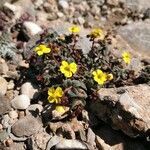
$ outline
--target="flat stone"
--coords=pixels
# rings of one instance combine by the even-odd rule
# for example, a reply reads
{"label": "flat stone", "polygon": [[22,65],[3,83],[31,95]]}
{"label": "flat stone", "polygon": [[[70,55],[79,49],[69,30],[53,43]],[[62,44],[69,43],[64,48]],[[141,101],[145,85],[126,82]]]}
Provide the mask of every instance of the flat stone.
{"label": "flat stone", "polygon": [[[122,130],[124,133],[131,137],[142,136],[144,133],[146,136],[146,133],[150,128],[150,86],[146,85],[141,85],[133,86],[129,86],[118,88],[117,89],[111,88],[107,89],[103,88],[98,92],[99,98],[96,102],[92,102],[91,107],[92,112],[100,119],[110,124],[113,128]],[[121,91],[125,91],[125,93],[124,94],[118,93]]]}
{"label": "flat stone", "polygon": [[10,102],[7,98],[1,95],[0,96],[0,115],[2,115],[6,113],[11,109]]}
{"label": "flat stone", "polygon": [[136,23],[131,24],[121,27],[120,27],[119,31],[118,29],[118,34],[121,35],[124,40],[126,40],[133,49],[141,53],[145,53],[145,54],[150,56],[150,30],[149,26],[150,28],[150,23],[148,22],[138,22]]}
{"label": "flat stone", "polygon": [[41,126],[41,122],[37,119],[31,116],[27,116],[23,118],[22,118],[15,123],[12,127],[12,132],[15,136],[20,137],[22,137],[27,136],[27,137],[32,135],[36,133],[40,130]]}
{"label": "flat stone", "polygon": [[54,147],[57,149],[73,149],[71,150],[75,149],[86,150],[87,148],[87,146],[85,144],[78,140],[73,140],[63,139]]}

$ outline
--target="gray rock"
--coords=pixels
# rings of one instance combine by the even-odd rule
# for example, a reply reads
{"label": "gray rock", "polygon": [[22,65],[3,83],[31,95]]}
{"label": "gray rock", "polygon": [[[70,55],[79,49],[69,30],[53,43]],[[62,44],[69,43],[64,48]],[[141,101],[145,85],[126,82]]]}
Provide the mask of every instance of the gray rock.
{"label": "gray rock", "polygon": [[124,2],[125,6],[127,6],[127,7],[132,9],[133,10],[144,10],[148,8],[150,8],[150,4],[148,0],[122,0],[120,1]]}
{"label": "gray rock", "polygon": [[21,93],[27,95],[30,99],[34,99],[32,98],[36,97],[38,90],[29,82],[24,83],[21,87]]}
{"label": "gray rock", "polygon": [[95,141],[98,148],[98,149],[103,150],[110,150],[111,149],[109,145],[105,143],[105,141],[98,136],[96,136],[96,140]]}
{"label": "gray rock", "polygon": [[12,143],[9,148],[9,150],[26,150],[26,147],[24,143],[23,142],[15,143],[17,142],[13,143]]}
{"label": "gray rock", "polygon": [[88,127],[87,138],[87,143],[88,143],[93,146],[97,145],[95,143],[95,134],[90,127],[89,129]]}
{"label": "gray rock", "polygon": [[42,32],[43,31],[41,27],[33,22],[27,21],[26,20],[23,24],[25,28],[26,28],[30,35],[31,36],[33,36],[37,34]]}
{"label": "gray rock", "polygon": [[35,17],[36,13],[34,7],[34,5],[31,0],[17,0],[17,1],[13,3],[16,7],[20,8],[20,15],[22,15],[26,13],[27,13],[31,16],[34,21],[35,19]]}
{"label": "gray rock", "polygon": [[83,49],[82,50],[85,55],[86,54],[90,51],[92,46],[92,42],[90,41],[89,40],[85,35],[84,35],[80,37],[77,43],[77,48]]}
{"label": "gray rock", "polygon": [[21,95],[16,96],[12,101],[11,99],[11,103],[12,107],[14,107],[16,109],[21,109],[22,110],[27,109],[30,104],[30,100],[28,96],[23,94]]}
{"label": "gray rock", "polygon": [[7,91],[7,84],[8,84],[6,80],[2,77],[0,77],[0,95],[5,95]]}
{"label": "gray rock", "polygon": [[36,0],[34,3],[35,7],[37,8],[41,6],[42,5],[44,1],[42,0]]}
{"label": "gray rock", "polygon": [[11,108],[10,103],[10,101],[5,97],[1,95],[0,96],[0,115],[6,114]]}
{"label": "gray rock", "polygon": [[39,132],[42,125],[40,121],[38,119],[31,116],[27,116],[17,121],[12,127],[12,132],[15,136],[20,137],[22,137],[27,136],[27,137],[32,135],[38,132],[38,130]]}
{"label": "gray rock", "polygon": [[30,105],[26,110],[26,114],[28,115],[31,114],[36,116],[41,114],[42,110],[43,110],[43,106],[39,104],[32,104],[34,105]]}
{"label": "gray rock", "polygon": [[142,70],[142,64],[140,60],[141,59],[136,58],[132,58],[131,61],[131,62],[128,67],[129,67],[130,70],[134,70],[136,74],[137,73],[141,70]]}
{"label": "gray rock", "polygon": [[69,4],[68,4],[67,0],[59,0],[58,3],[59,6],[63,9],[64,9],[64,10],[69,8]]}
{"label": "gray rock", "polygon": [[[138,22],[136,23],[135,23],[128,25],[125,26],[120,28],[118,31],[119,34],[129,43],[132,48],[140,52],[140,53],[144,53],[150,56],[150,27],[149,29],[150,23],[148,22]],[[132,38],[129,38],[130,37]]]}
{"label": "gray rock", "polygon": [[7,2],[10,2],[12,0],[1,0],[0,3],[0,8],[4,6],[3,5]]}
{"label": "gray rock", "polygon": [[117,131],[113,130],[110,126],[104,125],[105,126],[100,126],[100,127],[95,130],[97,131],[95,131],[97,135],[96,138],[96,142],[98,149],[103,150],[125,150],[123,149],[132,150],[134,149],[139,150],[146,150],[146,147],[144,145],[140,140],[131,139],[130,137],[130,139],[126,136],[122,134],[121,134]]}
{"label": "gray rock", "polygon": [[12,40],[10,36],[9,32],[6,31],[1,34],[3,35],[0,35],[0,56],[3,58],[9,58],[15,62],[18,62],[18,58],[17,55],[18,57],[17,53],[16,55],[17,49],[14,42]]}
{"label": "gray rock", "polygon": [[[114,88],[106,89],[102,89],[98,92],[99,96],[99,100],[97,100],[97,102],[91,104],[91,109],[94,114],[100,119],[104,121],[109,123],[113,128],[122,130],[124,133],[131,137],[142,136],[144,133],[146,136],[146,132],[150,129],[150,104],[149,106],[150,98],[150,87],[147,85],[143,85],[124,87],[125,88],[112,89]],[[125,90],[127,92],[121,95],[117,92],[121,90]],[[111,125],[110,123],[109,119],[110,121],[111,119]]]}
{"label": "gray rock", "polygon": [[83,142],[76,140],[71,140],[63,139],[54,147],[57,149],[73,149],[71,150],[75,149],[86,150],[87,148],[87,147]]}
{"label": "gray rock", "polygon": [[62,139],[62,138],[55,135],[56,136],[54,136],[48,141],[47,145],[46,150],[49,150],[54,146],[59,143]]}
{"label": "gray rock", "polygon": [[71,140],[65,139],[61,137],[55,136],[53,136],[49,141],[47,145],[47,146],[46,150],[50,150],[54,145],[56,149],[82,149],[80,150],[84,149],[87,149],[87,146],[83,143],[77,140]]}
{"label": "gray rock", "polygon": [[107,0],[107,4],[114,6],[117,6],[119,2],[119,0]]}
{"label": "gray rock", "polygon": [[86,142],[87,136],[86,138],[86,133],[84,129],[82,129],[78,131],[79,135],[79,140]]}
{"label": "gray rock", "polygon": [[71,127],[72,126],[68,123],[63,124],[60,128],[58,128],[57,132],[58,130],[57,135],[63,135],[64,138],[71,139],[76,139],[75,133]]}
{"label": "gray rock", "polygon": [[4,131],[0,132],[0,141],[2,142],[7,138],[8,138],[9,135],[8,134],[6,130],[2,130]]}
{"label": "gray rock", "polygon": [[[10,18],[11,16],[11,18],[15,16],[15,14],[19,15],[16,13],[19,13],[17,11],[17,7],[14,5],[10,3],[6,2],[3,7],[5,13],[6,12],[7,13]],[[20,17],[21,16],[19,16],[19,17]],[[15,17],[15,18],[16,18],[17,17]],[[19,18],[18,17],[18,19],[19,19]]]}
{"label": "gray rock", "polygon": [[38,133],[33,136],[34,145],[38,145],[36,146],[38,150],[38,148],[39,148],[43,150],[45,150],[47,145],[47,143],[51,137],[51,135],[47,133],[45,131],[43,132]]}
{"label": "gray rock", "polygon": [[10,118],[8,114],[7,114],[3,116],[2,122],[3,128],[8,128],[10,125]]}

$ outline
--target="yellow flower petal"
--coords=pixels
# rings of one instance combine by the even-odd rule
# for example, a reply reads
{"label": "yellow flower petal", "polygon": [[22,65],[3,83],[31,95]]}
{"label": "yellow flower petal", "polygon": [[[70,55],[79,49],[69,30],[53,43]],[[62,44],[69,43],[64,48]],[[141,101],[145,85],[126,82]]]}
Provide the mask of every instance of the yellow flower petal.
{"label": "yellow flower petal", "polygon": [[65,74],[64,72],[65,77],[69,78],[73,76],[71,75],[73,75],[71,71],[65,71]]}
{"label": "yellow flower petal", "polygon": [[98,75],[103,74],[103,71],[99,69],[97,70],[97,74],[100,74]]}
{"label": "yellow flower petal", "polygon": [[39,56],[43,55],[43,51],[39,51],[41,50],[37,51],[37,53]]}
{"label": "yellow flower petal", "polygon": [[60,66],[60,70],[62,73],[66,73],[64,72],[66,71],[64,66]]}
{"label": "yellow flower petal", "polygon": [[50,96],[54,96],[52,95],[56,92],[55,91],[54,87],[52,87],[48,89],[48,95]]}
{"label": "yellow flower petal", "polygon": [[50,48],[46,48],[46,46],[43,50],[44,53],[48,53],[52,50]]}
{"label": "yellow flower petal", "polygon": [[63,96],[63,92],[62,88],[58,87],[57,87],[55,91],[55,95],[58,97],[62,97]]}
{"label": "yellow flower petal", "polygon": [[67,67],[69,65],[67,61],[62,61],[62,65],[63,67]]}
{"label": "yellow flower petal", "polygon": [[36,46],[35,51],[39,51],[40,49],[41,48],[37,47]]}
{"label": "yellow flower petal", "polygon": [[70,64],[70,69],[74,75],[75,72],[76,74],[77,68],[77,64],[73,62],[73,63]]}
{"label": "yellow flower petal", "polygon": [[56,106],[55,110],[60,113],[65,113],[65,107],[63,106]]}
{"label": "yellow flower petal", "polygon": [[49,103],[54,103],[55,101],[55,99],[54,98],[49,96],[48,99]]}
{"label": "yellow flower petal", "polygon": [[92,74],[93,75],[95,76],[97,74],[96,71],[93,71]]}

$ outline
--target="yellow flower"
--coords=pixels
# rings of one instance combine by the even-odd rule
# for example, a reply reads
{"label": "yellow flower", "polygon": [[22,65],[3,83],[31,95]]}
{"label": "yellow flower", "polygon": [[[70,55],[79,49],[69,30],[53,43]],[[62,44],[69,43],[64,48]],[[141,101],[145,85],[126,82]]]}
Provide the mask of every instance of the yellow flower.
{"label": "yellow flower", "polygon": [[61,102],[61,97],[62,97],[64,93],[61,87],[57,87],[56,90],[54,87],[50,87],[52,88],[49,88],[48,93],[48,101],[51,103],[56,103],[56,104]]}
{"label": "yellow flower", "polygon": [[75,25],[73,26],[68,29],[71,33],[79,33],[80,31],[80,27]]}
{"label": "yellow flower", "polygon": [[104,37],[104,31],[103,33],[102,29],[98,28],[94,28],[94,30],[93,28],[90,34],[91,36],[95,38],[99,38],[103,39]]}
{"label": "yellow flower", "polygon": [[40,56],[44,54],[44,53],[48,53],[52,50],[49,48],[45,46],[47,45],[41,44],[39,45],[35,48],[35,52]]}
{"label": "yellow flower", "polygon": [[73,77],[71,76],[77,72],[77,64],[73,62],[69,64],[67,61],[62,61],[62,63],[60,67],[60,71],[66,76],[64,77],[70,78],[68,77]]}
{"label": "yellow flower", "polygon": [[55,110],[60,113],[65,113],[65,107],[63,106],[59,106],[59,105],[55,107]]}
{"label": "yellow flower", "polygon": [[131,58],[131,56],[129,52],[123,52],[122,57],[122,58],[126,64],[130,64]]}
{"label": "yellow flower", "polygon": [[97,70],[92,72],[93,76],[94,76],[94,80],[97,82],[99,83],[97,84],[103,85],[107,80],[107,74],[102,71],[103,70],[98,69]]}

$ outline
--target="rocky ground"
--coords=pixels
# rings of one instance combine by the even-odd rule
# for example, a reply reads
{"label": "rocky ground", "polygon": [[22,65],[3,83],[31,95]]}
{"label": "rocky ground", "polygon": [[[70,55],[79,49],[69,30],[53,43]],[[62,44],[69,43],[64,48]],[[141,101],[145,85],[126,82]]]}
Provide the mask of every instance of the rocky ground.
{"label": "rocky ground", "polygon": [[[32,84],[29,80],[20,85],[18,81],[23,80],[19,77],[24,73],[24,69],[30,66],[24,59],[29,56],[30,50],[39,38],[39,33],[42,33],[47,28],[51,31],[55,31],[59,34],[68,34],[68,27],[72,24],[77,24],[81,26],[82,30],[80,39],[77,44],[86,54],[92,44],[86,37],[91,28],[100,26],[103,30],[111,32],[111,43],[110,47],[117,56],[120,55],[120,50],[126,49],[130,51],[133,57],[134,57],[129,67],[138,72],[143,67],[141,63],[150,65],[150,0],[59,0],[1,0],[0,3],[0,150],[38,150],[65,149],[116,150],[146,150],[150,149],[150,88],[149,84],[140,84],[129,86],[115,88],[102,88],[99,92],[98,101],[91,102],[87,108],[83,110],[79,118],[75,118],[69,121],[56,121],[55,114],[52,121],[49,117],[49,106],[44,106],[42,100],[42,96],[40,101],[36,104],[36,99],[39,95],[38,87]],[[150,79],[149,75],[146,79]]]}

